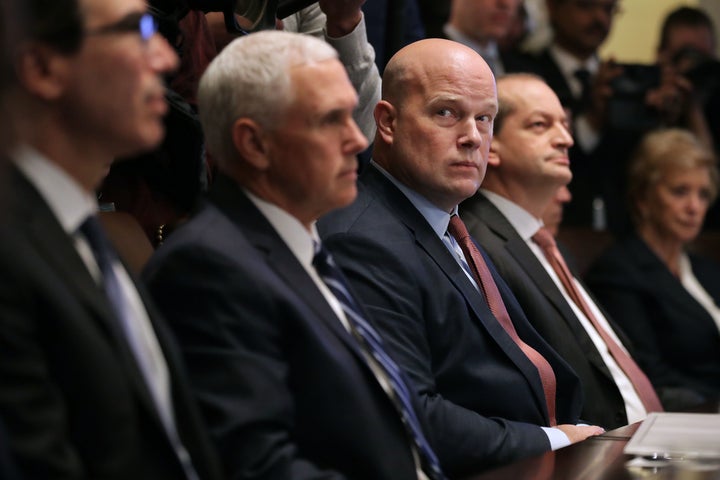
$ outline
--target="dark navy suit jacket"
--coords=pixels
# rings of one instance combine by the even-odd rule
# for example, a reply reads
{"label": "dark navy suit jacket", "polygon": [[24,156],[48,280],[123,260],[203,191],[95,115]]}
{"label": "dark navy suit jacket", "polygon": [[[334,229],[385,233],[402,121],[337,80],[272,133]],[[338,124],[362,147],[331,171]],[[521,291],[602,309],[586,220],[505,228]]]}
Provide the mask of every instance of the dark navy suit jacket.
{"label": "dark navy suit jacket", "polygon": [[340,479],[417,480],[417,476],[411,452],[410,440],[398,413],[366,363],[359,348],[302,265],[260,211],[231,179],[221,175],[214,181],[209,200],[194,218],[174,233],[151,260],[144,273],[154,297],[171,322],[190,368],[194,389],[231,479]]}
{"label": "dark navy suit jacket", "polygon": [[[398,359],[416,385],[435,438],[441,462],[450,474],[462,474],[546,451],[550,448],[546,434],[537,426],[547,426],[549,422],[542,386],[536,369],[492,315],[483,297],[469,280],[460,266],[420,213],[395,185],[372,165],[361,175],[358,198],[351,206],[328,215],[319,222],[320,233],[392,347]],[[530,325],[513,295],[488,261],[513,322],[520,336],[549,360],[557,376],[557,413],[560,424],[577,421],[582,402],[578,380],[570,368],[542,339]]]}
{"label": "dark navy suit jacket", "polygon": [[[667,409],[682,409],[699,402],[717,399],[720,395],[720,333],[710,314],[690,295],[680,282],[639,237],[633,236],[612,247],[596,261],[586,275],[587,283],[604,306],[632,340],[636,349],[638,362],[648,375]],[[720,305],[720,266],[715,262],[690,255],[693,272],[703,287],[712,297],[716,305]]]}
{"label": "dark navy suit jacket", "polygon": [[[176,480],[184,478],[182,467],[167,435],[128,343],[104,293],[96,283],[74,247],[73,239],[67,235],[40,194],[20,173],[13,169],[9,174],[0,229],[0,407],[0,417],[5,422],[11,451],[23,478],[35,480],[56,479]],[[177,428],[202,480],[223,478],[214,450],[190,393],[184,369],[172,337],[143,292],[139,288],[168,367]]]}

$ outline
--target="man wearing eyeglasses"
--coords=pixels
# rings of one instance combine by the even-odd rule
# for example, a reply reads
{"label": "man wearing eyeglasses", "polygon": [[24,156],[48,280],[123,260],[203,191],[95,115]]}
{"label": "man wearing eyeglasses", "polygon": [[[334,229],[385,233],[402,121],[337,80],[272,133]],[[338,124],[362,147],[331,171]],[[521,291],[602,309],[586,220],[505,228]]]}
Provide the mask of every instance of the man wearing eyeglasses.
{"label": "man wearing eyeglasses", "polygon": [[167,112],[162,76],[176,67],[178,59],[157,31],[143,0],[26,0],[27,28],[14,46],[15,72],[9,95],[17,122],[17,147],[10,153],[11,165],[4,190],[0,250],[0,415],[6,426],[11,452],[26,479],[198,480],[223,478],[190,394],[177,352],[163,326],[106,239],[96,216],[97,203],[93,193],[115,158],[155,147],[164,135],[162,116]]}

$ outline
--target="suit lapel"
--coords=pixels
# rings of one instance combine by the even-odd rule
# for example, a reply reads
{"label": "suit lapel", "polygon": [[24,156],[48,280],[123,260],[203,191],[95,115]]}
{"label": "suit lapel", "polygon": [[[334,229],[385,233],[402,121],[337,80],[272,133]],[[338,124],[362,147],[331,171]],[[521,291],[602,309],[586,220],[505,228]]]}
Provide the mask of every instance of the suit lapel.
{"label": "suit lapel", "polygon": [[653,279],[653,289],[659,292],[659,296],[664,298],[670,302],[674,302],[682,306],[683,309],[689,312],[688,318],[704,318],[711,322],[713,321],[711,317],[700,303],[681,285],[679,280],[671,274],[667,268],[661,261],[647,246],[643,241],[636,237],[631,242],[630,252],[633,258],[637,259],[638,266],[643,270],[643,275]]}
{"label": "suit lapel", "polygon": [[17,223],[21,225],[28,241],[47,265],[56,272],[57,278],[63,279],[63,284],[73,292],[72,296],[86,307],[90,317],[96,321],[101,331],[110,338],[110,343],[116,350],[126,367],[129,379],[136,389],[141,400],[153,414],[159,425],[161,425],[155,406],[133,354],[130,349],[125,336],[104,294],[95,281],[77,252],[72,240],[63,229],[48,206],[37,191],[19,172],[15,172],[13,188],[16,195],[23,203],[17,207]]}
{"label": "suit lapel", "polygon": [[231,221],[257,250],[264,260],[287,285],[289,291],[295,292],[300,300],[318,316],[321,320],[358,358],[361,363],[368,369],[366,361],[357,343],[341,322],[311,278],[292,252],[265,217],[232,180],[219,176],[214,182],[211,200]]}
{"label": "suit lapel", "polygon": [[572,332],[593,365],[609,378],[612,379],[610,372],[586,330],[582,326],[563,295],[545,269],[537,258],[507,219],[486,197],[478,194],[472,207],[487,226],[495,235],[504,241],[504,247],[552,305]]}
{"label": "suit lapel", "polygon": [[[524,375],[535,394],[536,400],[541,407],[541,411],[546,412],[544,391],[535,367],[494,317],[481,293],[471,283],[461,267],[421,214],[400,190],[395,187],[381,172],[371,166],[363,176],[362,181],[382,199],[388,209],[392,211],[414,235],[417,244],[439,267],[465,299],[475,320],[493,339]],[[487,255],[483,254],[487,260]]]}

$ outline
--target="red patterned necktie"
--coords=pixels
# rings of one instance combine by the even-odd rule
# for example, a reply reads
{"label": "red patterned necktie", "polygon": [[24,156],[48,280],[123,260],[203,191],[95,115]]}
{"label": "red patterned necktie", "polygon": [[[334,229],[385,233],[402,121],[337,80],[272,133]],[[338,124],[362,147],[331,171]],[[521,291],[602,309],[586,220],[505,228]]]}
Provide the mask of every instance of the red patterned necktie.
{"label": "red patterned necktie", "polygon": [[541,228],[532,238],[541,248],[545,256],[562,283],[566,291],[576,305],[585,315],[589,319],[596,330],[605,343],[610,353],[633,385],[647,412],[662,412],[663,408],[650,381],[636,363],[608,333],[599,322],[588,305],[577,286],[570,271],[561,254],[551,233],[546,228]]}
{"label": "red patterned necktie", "polygon": [[455,239],[460,247],[478,285],[484,294],[489,307],[494,316],[512,339],[520,348],[537,369],[541,380],[545,396],[550,423],[550,427],[557,425],[555,408],[556,388],[556,379],[552,367],[542,355],[526,343],[519,337],[507,311],[496,284],[488,268],[484,258],[471,238],[463,222],[457,215],[453,215],[450,220],[448,231]]}

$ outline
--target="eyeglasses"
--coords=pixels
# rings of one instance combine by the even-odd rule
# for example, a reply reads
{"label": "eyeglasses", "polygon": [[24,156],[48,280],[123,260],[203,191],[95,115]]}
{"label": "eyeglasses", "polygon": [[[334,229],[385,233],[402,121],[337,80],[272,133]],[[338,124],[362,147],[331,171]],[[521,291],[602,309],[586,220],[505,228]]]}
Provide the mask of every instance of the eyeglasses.
{"label": "eyeglasses", "polygon": [[616,1],[588,0],[573,0],[568,3],[585,12],[597,11],[599,10],[609,16],[613,16],[622,13],[622,9],[618,2]]}
{"label": "eyeglasses", "polygon": [[148,42],[158,31],[158,24],[155,18],[149,13],[140,13],[138,12],[129,14],[118,21],[114,23],[88,30],[84,34],[88,36],[95,35],[103,35],[119,33],[138,33],[144,43]]}

